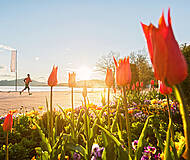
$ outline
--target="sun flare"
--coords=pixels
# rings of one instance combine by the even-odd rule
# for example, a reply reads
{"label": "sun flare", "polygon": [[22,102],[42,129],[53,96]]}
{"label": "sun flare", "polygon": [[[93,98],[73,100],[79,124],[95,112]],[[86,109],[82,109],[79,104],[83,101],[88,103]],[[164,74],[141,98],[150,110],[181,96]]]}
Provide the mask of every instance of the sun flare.
{"label": "sun flare", "polygon": [[92,72],[90,68],[86,66],[82,66],[78,69],[77,73],[78,79],[81,80],[89,80],[91,75],[91,71]]}

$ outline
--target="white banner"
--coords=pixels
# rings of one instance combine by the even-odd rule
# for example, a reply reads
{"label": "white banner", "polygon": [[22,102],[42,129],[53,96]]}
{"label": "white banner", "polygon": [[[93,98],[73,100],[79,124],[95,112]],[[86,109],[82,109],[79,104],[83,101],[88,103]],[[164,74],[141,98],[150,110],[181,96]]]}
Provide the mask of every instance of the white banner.
{"label": "white banner", "polygon": [[11,52],[11,65],[10,66],[11,72],[15,72],[16,70],[16,60],[17,54],[16,56],[17,52],[18,51],[14,50],[12,51]]}

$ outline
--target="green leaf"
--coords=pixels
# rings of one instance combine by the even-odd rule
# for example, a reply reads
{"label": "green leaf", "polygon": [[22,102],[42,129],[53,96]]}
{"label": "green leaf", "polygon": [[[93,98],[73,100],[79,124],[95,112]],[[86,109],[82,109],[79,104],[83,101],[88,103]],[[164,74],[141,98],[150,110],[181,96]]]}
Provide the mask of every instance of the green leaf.
{"label": "green leaf", "polygon": [[106,134],[103,130],[102,134],[102,138],[104,143],[104,150],[102,154],[102,159],[107,159],[107,160],[111,159],[114,160],[116,159],[115,146],[115,142],[108,136],[106,136]]}
{"label": "green leaf", "polygon": [[177,151],[175,147],[175,142],[174,144],[172,140],[170,141],[171,143],[172,151],[171,155],[174,160],[178,160],[178,158]]}
{"label": "green leaf", "polygon": [[163,153],[164,149],[164,145],[162,140],[156,127],[152,127],[153,129],[153,131],[158,142],[157,146],[158,144],[158,148],[159,146],[160,148]]}
{"label": "green leaf", "polygon": [[118,111],[116,111],[116,113],[114,117],[113,122],[111,126],[111,133],[115,132],[117,130],[118,116]]}
{"label": "green leaf", "polygon": [[36,126],[38,130],[41,137],[42,141],[45,145],[48,152],[49,153],[51,153],[52,149],[51,150],[51,146],[48,140],[45,136],[45,135],[38,124],[33,120],[34,125]]}
{"label": "green leaf", "polygon": [[50,121],[50,116],[48,103],[47,96],[46,98],[46,102],[47,116],[47,123],[48,137],[49,141],[50,139],[50,125],[49,127]]}
{"label": "green leaf", "polygon": [[185,150],[185,141],[183,141],[183,144],[182,142],[179,148],[177,153],[178,157],[178,158],[182,158],[181,157]]}
{"label": "green leaf", "polygon": [[78,144],[68,143],[66,143],[65,146],[65,150],[68,151],[76,151],[80,153],[81,155],[81,156],[85,157],[86,150],[85,149],[85,148]]}
{"label": "green leaf", "polygon": [[147,134],[148,125],[150,118],[154,117],[154,115],[150,116],[149,116],[146,121],[144,125],[143,129],[139,138],[138,141],[137,149],[135,153],[135,160],[139,160],[141,156],[143,149],[144,145],[144,141]]}
{"label": "green leaf", "polygon": [[107,130],[101,126],[100,125],[96,125],[107,134],[116,144],[117,146],[121,146],[122,145],[118,139]]}
{"label": "green leaf", "polygon": [[[118,160],[128,160],[129,159],[128,155],[127,150],[122,147],[122,143],[113,135],[107,130],[101,126],[99,125],[97,125],[100,129],[104,131],[109,138],[114,141],[117,146],[118,152]],[[109,142],[106,143],[109,144]]]}
{"label": "green leaf", "polygon": [[97,129],[98,129],[97,125],[96,125],[98,121],[98,119],[95,119],[94,123],[93,124],[92,128],[90,128],[90,135],[89,139],[90,139],[94,138],[97,133]]}
{"label": "green leaf", "polygon": [[169,124],[167,132],[166,143],[164,151],[164,160],[172,160],[170,149],[170,146],[171,136],[170,132],[171,128],[170,130],[171,126],[171,121],[169,121]]}
{"label": "green leaf", "polygon": [[79,114],[76,127],[76,131],[79,131],[81,129],[80,124],[82,121],[82,116],[84,111],[85,110],[81,109]]}
{"label": "green leaf", "polygon": [[122,146],[119,146],[118,151],[119,155],[118,153],[118,160],[129,160],[127,159],[132,160],[132,158],[128,156],[128,154],[127,150],[122,148]]}
{"label": "green leaf", "polygon": [[100,124],[104,123],[102,121],[102,119],[95,109],[93,109],[93,111],[95,114],[97,119],[99,120]]}
{"label": "green leaf", "polygon": [[103,117],[102,116],[107,107],[107,105],[105,105],[102,109],[99,114],[99,117]]}
{"label": "green leaf", "polygon": [[[53,147],[52,152],[52,157],[51,155],[52,160],[54,157],[56,159],[59,153],[61,152],[60,149],[62,146],[62,144],[65,143],[66,140],[67,139],[71,137],[70,135],[66,134],[63,132],[62,132],[59,137],[57,141]],[[62,138],[66,139],[65,140],[64,142],[63,142]]]}
{"label": "green leaf", "polygon": [[50,159],[49,155],[47,151],[45,151],[43,152],[42,150],[42,160],[49,160]]}
{"label": "green leaf", "polygon": [[41,155],[42,151],[41,147],[36,147],[35,150],[37,154]]}
{"label": "green leaf", "polygon": [[62,141],[61,142],[62,138],[67,139],[71,138],[71,135],[67,134],[65,134],[62,130],[62,132],[59,137],[57,141],[53,147],[53,149],[57,149],[59,146],[59,145]]}
{"label": "green leaf", "polygon": [[58,106],[64,115],[65,119],[68,120],[69,120],[69,118],[62,107],[59,105]]}

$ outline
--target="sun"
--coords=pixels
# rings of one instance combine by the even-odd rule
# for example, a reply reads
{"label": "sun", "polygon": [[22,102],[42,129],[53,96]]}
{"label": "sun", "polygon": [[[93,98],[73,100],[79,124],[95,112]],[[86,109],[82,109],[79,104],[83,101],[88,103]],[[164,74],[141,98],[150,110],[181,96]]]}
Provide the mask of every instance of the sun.
{"label": "sun", "polygon": [[81,66],[77,71],[77,75],[80,81],[81,80],[89,80],[92,72],[90,68],[86,66]]}

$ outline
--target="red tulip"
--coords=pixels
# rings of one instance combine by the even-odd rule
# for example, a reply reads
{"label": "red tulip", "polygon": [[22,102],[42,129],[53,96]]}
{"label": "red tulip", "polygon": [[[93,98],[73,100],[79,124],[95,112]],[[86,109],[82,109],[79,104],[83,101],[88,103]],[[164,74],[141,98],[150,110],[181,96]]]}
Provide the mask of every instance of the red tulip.
{"label": "red tulip", "polygon": [[142,83],[141,81],[140,86],[143,87],[143,82]]}
{"label": "red tulip", "polygon": [[152,81],[150,82],[153,87],[154,84],[154,80],[150,80]]}
{"label": "red tulip", "polygon": [[128,84],[127,87],[128,90],[130,90],[130,84]]}
{"label": "red tulip", "polygon": [[58,81],[57,80],[57,71],[58,67],[53,66],[53,69],[48,79],[48,85],[52,87],[57,85]]}
{"label": "red tulip", "polygon": [[135,111],[131,109],[132,110],[128,110],[128,113],[131,114]]}
{"label": "red tulip", "polygon": [[135,90],[135,84],[132,85],[132,90]]}
{"label": "red tulip", "polygon": [[113,88],[115,95],[117,91],[116,88]]}
{"label": "red tulip", "polygon": [[160,93],[164,95],[167,95],[172,93],[172,88],[166,86],[165,84],[160,81]]}
{"label": "red tulip", "polygon": [[84,87],[82,93],[83,97],[87,97],[87,89],[88,88]]}
{"label": "red tulip", "polygon": [[76,73],[72,72],[74,73],[69,73],[69,78],[68,83],[69,87],[74,87],[76,84]]}
{"label": "red tulip", "polygon": [[107,68],[107,70],[105,82],[108,87],[111,87],[113,85],[114,81],[112,70],[112,69]]}
{"label": "red tulip", "polygon": [[137,89],[139,86],[139,82],[137,80],[136,85]]}
{"label": "red tulip", "polygon": [[131,70],[129,62],[129,56],[126,60],[126,56],[124,59],[120,59],[119,63],[118,64],[115,58],[116,57],[113,57],[116,68],[116,79],[117,85],[122,86],[127,86],[127,83],[128,85],[131,81]]}
{"label": "red tulip", "polygon": [[6,117],[3,124],[3,131],[7,132],[12,130],[13,121],[12,114],[13,113],[9,113]]}
{"label": "red tulip", "polygon": [[178,44],[174,36],[171,24],[170,12],[170,8],[168,11],[168,24],[167,26],[165,20],[163,12],[162,15],[159,21],[159,23],[158,28],[151,24],[148,26],[142,23],[141,24],[146,38],[149,51],[149,53],[154,70],[154,73],[157,80],[161,80],[163,82],[167,81],[166,82],[171,85],[174,85],[179,83],[183,81],[187,76],[188,75],[187,70],[187,65],[184,57],[181,52]]}

